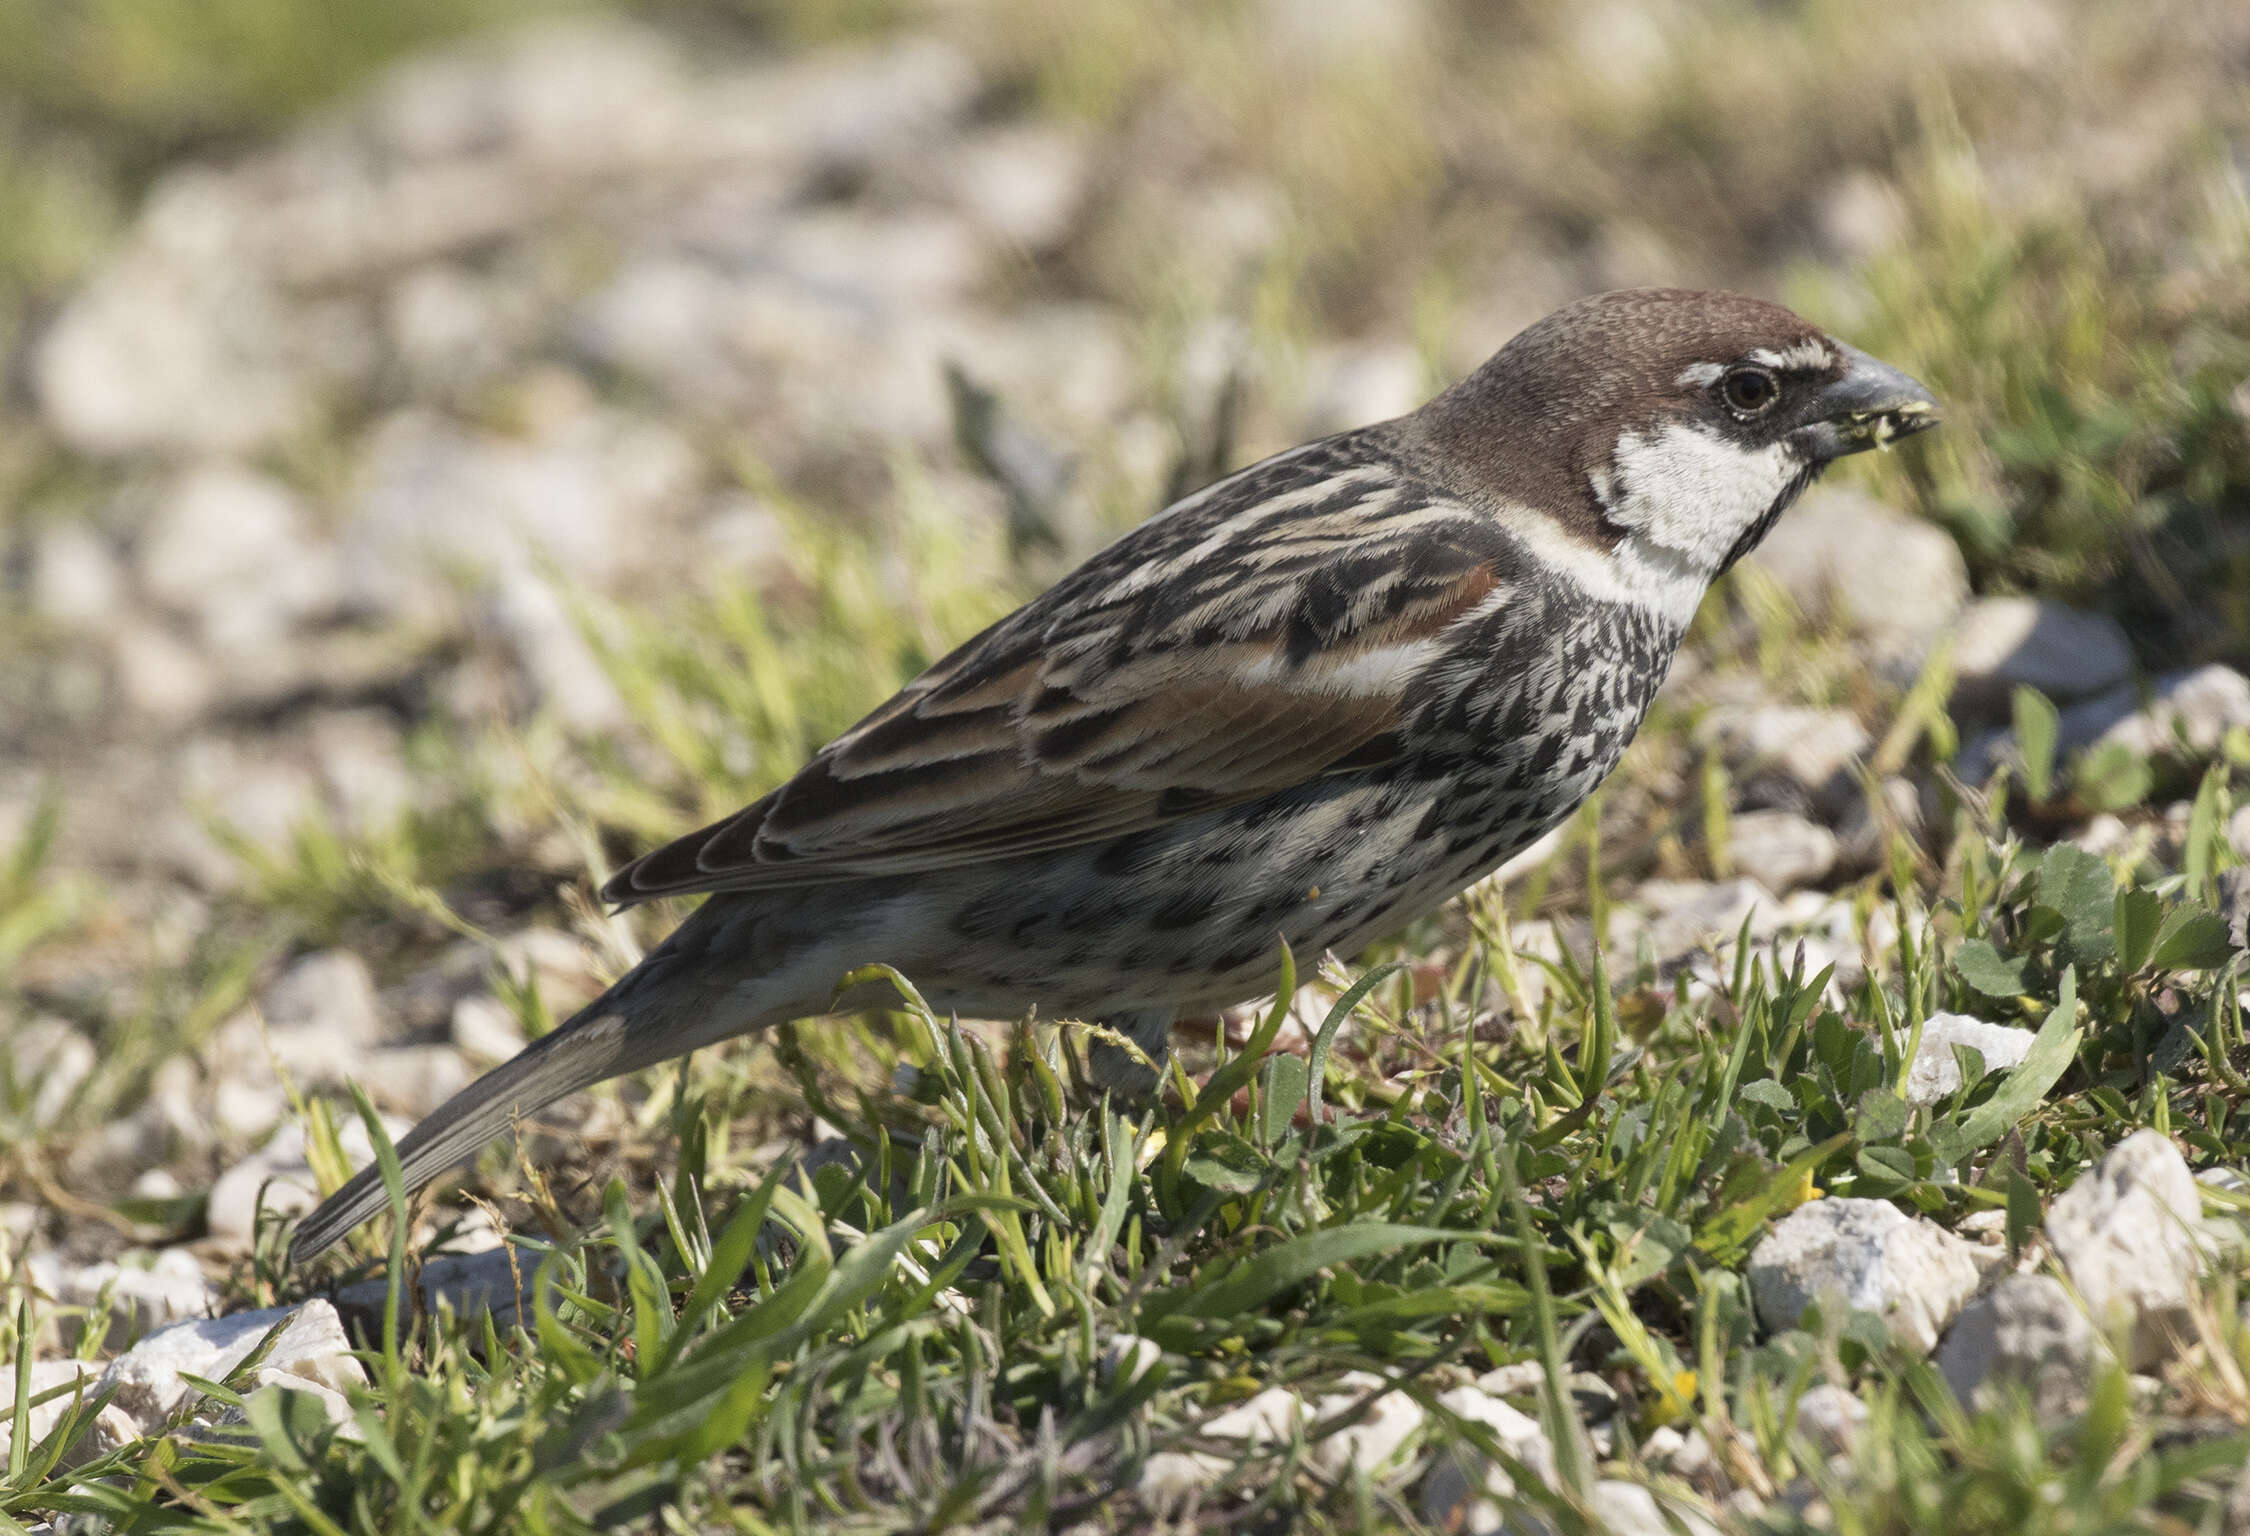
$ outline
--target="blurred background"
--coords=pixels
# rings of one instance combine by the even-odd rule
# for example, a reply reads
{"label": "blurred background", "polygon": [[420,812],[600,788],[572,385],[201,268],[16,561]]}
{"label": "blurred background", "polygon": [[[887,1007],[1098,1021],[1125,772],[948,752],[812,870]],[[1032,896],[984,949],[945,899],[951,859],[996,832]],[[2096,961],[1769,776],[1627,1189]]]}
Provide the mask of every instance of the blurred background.
{"label": "blurred background", "polygon": [[[2250,656],[2250,8],[2230,0],[1973,0],[1473,3],[1469,0],[330,0],[0,0],[0,1021],[18,1082],[5,1160],[10,1187],[132,1193],[153,1220],[283,1118],[283,1072],[313,1083],[351,1068],[399,1112],[418,1113],[616,968],[654,931],[594,912],[590,883],[622,855],[762,790],[914,670],[1180,489],[1301,438],[1406,410],[1556,304],[1619,284],[1728,286],[1778,298],[1936,387],[1948,429],[1839,477],[1797,515],[1805,532],[1716,603],[1608,817],[1632,874],[1723,875],[1713,818],[1745,804],[1698,719],[1755,705],[1844,718],[1845,756],[1884,735],[1964,610],[2001,615],[1938,659],[1970,682],[2034,681],[2061,700],[2165,669]],[[2100,804],[2164,798],[2130,773]],[[1994,662],[2061,634],[2030,673]],[[1962,743],[1932,716],[1938,762]]]}

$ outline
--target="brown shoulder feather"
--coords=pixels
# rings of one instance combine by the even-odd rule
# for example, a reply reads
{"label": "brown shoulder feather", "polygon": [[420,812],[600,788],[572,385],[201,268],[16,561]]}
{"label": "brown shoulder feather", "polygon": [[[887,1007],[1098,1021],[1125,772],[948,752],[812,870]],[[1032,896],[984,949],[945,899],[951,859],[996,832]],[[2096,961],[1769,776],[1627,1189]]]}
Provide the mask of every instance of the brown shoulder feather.
{"label": "brown shoulder feather", "polygon": [[614,903],[709,891],[775,888],[955,867],[1111,840],[1184,815],[1260,797],[1342,769],[1375,766],[1390,754],[1417,676],[1439,657],[1447,628],[1505,598],[1469,510],[1416,481],[1388,452],[1379,428],[1302,447],[1249,468],[1158,514],[1035,600],[949,654],[818,754],[793,778],[745,810],[654,851],[619,872],[602,891]]}

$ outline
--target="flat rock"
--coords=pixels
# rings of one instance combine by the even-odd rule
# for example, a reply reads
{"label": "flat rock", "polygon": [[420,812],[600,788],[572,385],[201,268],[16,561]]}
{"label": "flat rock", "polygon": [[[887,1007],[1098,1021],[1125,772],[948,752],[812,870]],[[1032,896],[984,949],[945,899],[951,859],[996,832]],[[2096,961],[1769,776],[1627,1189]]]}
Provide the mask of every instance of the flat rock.
{"label": "flat rock", "polygon": [[1087,194],[1090,159],[1086,139],[1067,130],[1043,125],[1014,123],[969,134],[946,155],[938,173],[951,197],[987,235],[1009,247],[1035,253],[1051,250],[1068,235]]}
{"label": "flat rock", "polygon": [[1986,1074],[2020,1066],[2034,1038],[2033,1031],[1987,1023],[1964,1014],[1936,1013],[1925,1020],[1918,1050],[1908,1069],[1904,1098],[1914,1106],[1933,1104],[1950,1096],[1962,1086],[1962,1072],[1953,1048],[1957,1045],[1973,1048],[1982,1057]]}
{"label": "flat rock", "polygon": [[51,1016],[38,1016],[11,1029],[5,1037],[6,1061],[0,1064],[0,1082],[9,1090],[2,1102],[10,1113],[20,1113],[30,1128],[43,1129],[57,1125],[96,1066],[97,1054],[94,1043],[72,1024]]}
{"label": "flat rock", "polygon": [[1970,595],[1966,564],[1952,536],[1925,520],[1901,513],[1859,489],[1828,486],[1805,496],[1744,562],[1768,574],[1807,612],[1833,611],[1867,638],[1879,664],[1896,675],[1919,667],[1933,642],[1957,616]]}
{"label": "flat rock", "polygon": [[1781,894],[1822,881],[1836,866],[1839,853],[1839,837],[1827,828],[1786,809],[1746,811],[1728,818],[1727,851],[1736,868],[1771,891]]}
{"label": "flat rock", "polygon": [[1846,1388],[1830,1382],[1824,1382],[1807,1389],[1798,1399],[1795,1417],[1796,1430],[1827,1455],[1850,1454],[1872,1414],[1865,1402]]}
{"label": "flat rock", "polygon": [[1840,710],[1771,704],[1715,709],[1699,726],[1698,735],[1722,752],[1736,778],[1755,784],[1760,778],[1775,778],[1803,804],[1840,804],[1853,787],[1845,770],[1871,747],[1872,737],[1853,714]]}
{"label": "flat rock", "polygon": [[2005,718],[2016,686],[2031,686],[2055,702],[2069,701],[2104,692],[2130,678],[2134,659],[2122,626],[2107,616],[2028,597],[2004,596],[1981,599],[1967,608],[1954,632],[1955,702],[1960,709]]}
{"label": "flat rock", "polygon": [[[402,411],[377,426],[370,439],[359,491],[340,531],[351,596],[367,609],[407,619],[441,618],[453,609],[451,570],[492,583],[505,576],[526,587],[543,584],[547,564],[569,578],[600,584],[618,576],[651,530],[665,526],[684,507],[695,482],[695,459],[685,443],[667,429],[580,400],[576,387],[557,380],[535,434],[524,438],[477,432],[426,411]],[[481,509],[474,519],[456,515],[463,505]]]}
{"label": "flat rock", "polygon": [[1704,1514],[1677,1499],[1659,1500],[1647,1486],[1618,1479],[1604,1479],[1595,1483],[1587,1500],[1593,1528],[1613,1536],[1719,1536],[1718,1527]]}
{"label": "flat rock", "polygon": [[183,1373],[222,1382],[278,1324],[282,1328],[263,1365],[338,1390],[367,1381],[364,1369],[353,1355],[333,1305],[317,1299],[294,1308],[272,1308],[174,1325],[149,1335],[109,1365],[101,1381],[117,1388],[116,1404],[142,1422],[158,1423],[199,1396],[182,1378]]}
{"label": "flat rock", "polygon": [[449,1044],[401,1045],[370,1052],[359,1060],[353,1075],[377,1105],[415,1120],[429,1115],[477,1076],[464,1054]]}
{"label": "flat rock", "polygon": [[[1424,1520],[1439,1529],[1486,1531],[1499,1530],[1506,1516],[1502,1504],[1517,1494],[1517,1483],[1508,1470],[1467,1447],[1458,1444],[1440,1453],[1424,1478],[1418,1499]],[[1504,1453],[1550,1487],[1556,1479],[1553,1446],[1538,1422],[1480,1385],[1464,1385],[1440,1393],[1435,1401],[1446,1412],[1488,1430]]]}
{"label": "flat rock", "polygon": [[261,996],[260,1004],[268,1030],[276,1036],[304,1037],[308,1042],[324,1042],[330,1058],[377,1044],[384,1030],[373,977],[365,961],[354,952],[340,948],[316,952],[291,962]]}
{"label": "flat rock", "polygon": [[1832,1310],[1837,1304],[1882,1317],[1900,1343],[1926,1355],[1979,1284],[1981,1269],[1976,1248],[1922,1218],[1911,1217],[1884,1200],[1822,1199],[1801,1207],[1778,1222],[1750,1256],[1748,1280],[1759,1319],[1770,1332],[1794,1327],[1815,1301]]}
{"label": "flat rock", "polygon": [[454,1048],[470,1059],[487,1063],[496,1063],[513,1057],[528,1042],[517,1014],[498,998],[486,993],[473,993],[459,999],[451,1009],[448,1022],[451,1041]]}
{"label": "flat rock", "polygon": [[[1279,1444],[1294,1435],[1305,1419],[1305,1404],[1293,1391],[1273,1386],[1197,1425],[1197,1433],[1206,1439],[1237,1442],[1243,1451],[1256,1450]],[[1233,1459],[1202,1451],[1161,1451],[1147,1458],[1137,1485],[1142,1500],[1169,1507],[1191,1498],[1223,1477],[1234,1464]]]}
{"label": "flat rock", "polygon": [[2111,744],[2144,756],[2173,754],[2183,746],[2191,753],[2206,754],[2216,751],[2230,728],[2250,728],[2250,678],[2216,663],[2159,675],[2143,690],[2125,684],[2064,710],[2058,723],[2058,751]]}
{"label": "flat rock", "polygon": [[[67,1265],[52,1254],[35,1255],[26,1262],[29,1275],[39,1291],[61,1306],[103,1311],[108,1328],[107,1344],[112,1350],[150,1332],[184,1320],[209,1317],[219,1299],[197,1258],[183,1248],[167,1248],[152,1254],[86,1265]],[[66,1341],[75,1342],[76,1330],[65,1330]]]}
{"label": "flat rock", "polygon": [[102,630],[121,610],[125,587],[123,568],[110,542],[81,520],[52,522],[33,537],[27,587],[32,609],[54,623],[82,630]]}
{"label": "flat rock", "polygon": [[1424,362],[1414,347],[1400,343],[1383,345],[1342,345],[1319,349],[1308,363],[1309,385],[1302,427],[1308,436],[1323,435],[1395,417],[1416,408],[1427,395]]}
{"label": "flat rock", "polygon": [[1732,945],[1746,917],[1751,919],[1753,938],[1772,930],[1782,904],[1774,894],[1754,879],[1739,878],[1720,882],[1647,881],[1635,893],[1651,912],[1645,934],[1658,962],[1673,962],[1706,946],[1716,949]]}
{"label": "flat rock", "polygon": [[1112,1336],[1104,1343],[1098,1363],[1099,1376],[1105,1385],[1130,1384],[1137,1381],[1162,1360],[1163,1348],[1153,1340],[1129,1333],[1120,1333]]}
{"label": "flat rock", "polygon": [[[428,1260],[419,1269],[422,1308],[433,1313],[449,1312],[474,1328],[488,1315],[499,1333],[505,1336],[526,1313],[531,1283],[539,1264],[539,1254],[494,1247],[478,1253],[441,1255]],[[334,1304],[345,1318],[378,1327],[387,1298],[388,1282],[378,1277],[341,1288],[334,1295]]]}
{"label": "flat rock", "polygon": [[[139,1439],[146,1430],[126,1409],[114,1401],[103,1409],[65,1452],[59,1465],[71,1468]],[[35,1397],[44,1392],[82,1382],[85,1397],[90,1398],[99,1391],[96,1363],[68,1358],[64,1360],[34,1360],[29,1366],[30,1392]],[[74,1394],[66,1392],[43,1404],[35,1403],[28,1414],[33,1445],[52,1432],[74,1405]],[[0,1367],[0,1403],[13,1408],[16,1379],[13,1364]],[[0,1467],[13,1450],[13,1422],[0,1422]]]}
{"label": "flat rock", "polygon": [[[223,1172],[213,1185],[206,1206],[206,1227],[211,1241],[245,1251],[253,1246],[258,1213],[298,1215],[317,1205],[320,1193],[308,1159],[302,1125],[292,1119],[280,1125],[260,1150]],[[373,1150],[364,1126],[355,1114],[343,1118],[338,1131],[341,1144],[355,1169],[373,1159]],[[412,1127],[409,1122],[384,1116],[385,1131],[395,1143]]]}
{"label": "flat rock", "polygon": [[[1357,1472],[1372,1477],[1392,1468],[1401,1458],[1408,1443],[1421,1428],[1426,1415],[1418,1403],[1403,1391],[1391,1390],[1377,1394],[1355,1420],[1312,1443],[1308,1458],[1331,1478],[1346,1478]],[[1323,1421],[1346,1410],[1384,1382],[1365,1372],[1352,1372],[1342,1379],[1343,1391],[1325,1395],[1312,1404],[1307,1416],[1308,1423]]]}
{"label": "flat rock", "polygon": [[2010,1388],[2024,1392],[2041,1418],[2053,1421],[2082,1407],[2102,1342],[2064,1286],[2048,1275],[2030,1274],[2005,1276],[1989,1291],[1970,1303],[1947,1331],[1935,1363],[1958,1399],[1975,1409],[1995,1407]]}
{"label": "flat rock", "polygon": [[2211,1245],[2202,1223],[2198,1186],[2183,1157],[2168,1138],[2149,1128],[2126,1137],[2052,1202],[2046,1221],[2047,1237],[2097,1324],[2131,1327],[2134,1368],[2164,1360],[2191,1328],[2189,1312],[2193,1286]]}
{"label": "flat rock", "polygon": [[157,497],[141,531],[136,555],[143,589],[160,604],[192,621],[205,644],[224,652],[253,652],[282,644],[293,627],[333,604],[339,591],[332,555],[312,538],[307,515],[292,490],[272,478],[222,460],[209,460],[186,471]]}
{"label": "flat rock", "polygon": [[[329,1384],[269,1366],[261,1366],[253,1372],[245,1395],[246,1399],[261,1393],[292,1393],[304,1395],[317,1404],[327,1423],[336,1429],[343,1438],[356,1441],[364,1438],[345,1394]],[[248,1401],[242,1406],[228,1406],[213,1422],[221,1428],[249,1424]]]}

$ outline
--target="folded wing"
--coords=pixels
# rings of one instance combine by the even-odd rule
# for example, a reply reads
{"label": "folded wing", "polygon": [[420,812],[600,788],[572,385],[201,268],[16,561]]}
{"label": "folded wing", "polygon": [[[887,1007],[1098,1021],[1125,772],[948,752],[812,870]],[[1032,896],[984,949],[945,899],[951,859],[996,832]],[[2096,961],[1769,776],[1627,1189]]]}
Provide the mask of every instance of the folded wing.
{"label": "folded wing", "polygon": [[1112,840],[1174,819],[1386,761],[1449,628],[1505,599],[1477,518],[1380,466],[1313,448],[1247,470],[1136,530],[1042,596],[931,667],[762,800],[627,865],[602,892],[613,903],[708,891],[775,888],[948,868]]}

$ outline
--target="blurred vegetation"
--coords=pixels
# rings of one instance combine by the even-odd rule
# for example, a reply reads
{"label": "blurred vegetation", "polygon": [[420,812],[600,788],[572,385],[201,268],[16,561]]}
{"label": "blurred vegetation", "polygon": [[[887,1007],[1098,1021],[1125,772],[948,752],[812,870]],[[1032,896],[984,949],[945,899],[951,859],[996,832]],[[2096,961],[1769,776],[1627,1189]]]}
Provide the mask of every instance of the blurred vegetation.
{"label": "blurred vegetation", "polygon": [[[1861,273],[1864,344],[1883,355],[1913,359],[1958,425],[1907,461],[1921,508],[1955,534],[1979,588],[2029,590],[2115,611],[2151,664],[2250,655],[2250,206],[2239,183],[2212,176],[2202,206],[2189,205],[2182,228],[2115,232],[2085,203],[2061,200],[2018,215],[2003,210],[1968,146],[1958,140],[1934,149],[1915,173],[1907,234]],[[1834,298],[1835,281],[1809,276],[1800,286]]]}
{"label": "blurred vegetation", "polygon": [[[1579,290],[1641,280],[1722,284],[1781,292],[1937,385],[1957,426],[1914,462],[1918,507],[1957,535],[1981,590],[2031,590],[2116,610],[2153,659],[2250,655],[2250,214],[2230,147],[2250,123],[2250,94],[2213,54],[2223,9],[2206,4],[1977,6],[1901,0],[1876,27],[1848,0],[1590,7],[1452,0],[1402,7],[1167,0],[989,0],[943,7],[898,0],[622,0],[615,6],[741,46],[816,44],[913,20],[952,33],[1039,107],[1130,143],[1101,233],[1066,254],[1062,286],[1093,285],[1145,315],[1230,311],[1246,315],[1278,388],[1312,336],[1366,330],[1417,337],[1435,380],[1461,372],[1510,329]],[[223,153],[337,97],[402,52],[511,21],[596,10],[595,0],[179,0],[0,0],[0,351],[100,254],[153,174],[187,154]],[[1214,212],[1210,248],[1178,249],[1169,221],[1133,219],[1134,204],[1183,189],[1237,188],[1239,206]],[[1272,226],[1253,261],[1227,260],[1228,218]]]}

